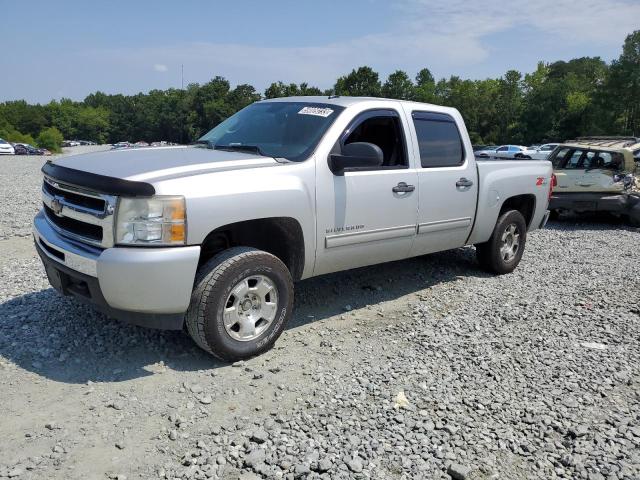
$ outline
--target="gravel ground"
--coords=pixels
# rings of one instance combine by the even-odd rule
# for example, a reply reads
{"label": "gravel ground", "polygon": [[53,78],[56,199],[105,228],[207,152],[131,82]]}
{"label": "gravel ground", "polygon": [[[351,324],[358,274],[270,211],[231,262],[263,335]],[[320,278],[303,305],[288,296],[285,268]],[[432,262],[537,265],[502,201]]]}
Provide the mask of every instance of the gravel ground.
{"label": "gravel ground", "polygon": [[0,477],[23,479],[150,478],[173,479],[330,478],[539,479],[636,480],[640,477],[640,338],[639,231],[613,223],[558,222],[530,235],[523,262],[513,274],[495,278],[478,270],[471,247],[309,280],[297,284],[295,318],[274,349],[256,359],[231,365],[219,363],[202,352],[183,333],[146,330],[113,321],[50,290],[26,233],[37,203],[40,159],[3,159],[0,261]]}
{"label": "gravel ground", "polygon": [[101,145],[97,146],[80,146],[69,148],[64,148],[62,154],[49,157],[39,156],[0,156],[0,241],[14,236],[23,237],[31,237],[31,223],[42,203],[40,193],[42,178],[39,173],[40,168],[48,159],[57,157],[110,149],[109,145]]}

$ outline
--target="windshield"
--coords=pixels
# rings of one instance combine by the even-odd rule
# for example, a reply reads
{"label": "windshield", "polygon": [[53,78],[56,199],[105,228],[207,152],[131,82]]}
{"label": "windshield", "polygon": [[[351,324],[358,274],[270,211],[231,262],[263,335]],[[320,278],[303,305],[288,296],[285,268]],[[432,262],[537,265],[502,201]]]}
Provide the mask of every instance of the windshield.
{"label": "windshield", "polygon": [[303,161],[313,151],[324,134],[344,108],[336,105],[301,102],[266,102],[252,104],[238,112],[221,123],[199,139],[198,143],[206,144],[209,148],[224,149],[234,149],[252,152],[267,156],[295,161]]}

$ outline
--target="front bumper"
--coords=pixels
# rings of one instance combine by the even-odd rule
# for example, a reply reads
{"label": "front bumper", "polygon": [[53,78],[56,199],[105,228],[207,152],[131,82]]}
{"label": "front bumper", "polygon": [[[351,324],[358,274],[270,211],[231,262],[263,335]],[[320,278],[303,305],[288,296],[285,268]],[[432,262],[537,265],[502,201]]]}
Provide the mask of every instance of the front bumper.
{"label": "front bumper", "polygon": [[110,316],[142,326],[165,329],[182,329],[184,316],[189,304],[200,253],[200,246],[162,248],[124,247],[101,249],[67,239],[55,231],[40,211],[34,220],[34,238],[37,250],[43,262],[52,286],[65,295],[71,295],[84,302],[93,304]]}

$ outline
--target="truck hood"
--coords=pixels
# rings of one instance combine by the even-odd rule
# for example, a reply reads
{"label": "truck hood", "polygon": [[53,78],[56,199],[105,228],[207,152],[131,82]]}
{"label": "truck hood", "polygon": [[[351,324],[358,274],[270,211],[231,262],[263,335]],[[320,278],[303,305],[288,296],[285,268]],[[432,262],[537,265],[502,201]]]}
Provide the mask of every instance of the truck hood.
{"label": "truck hood", "polygon": [[54,165],[96,174],[128,180],[152,183],[168,179],[220,171],[257,168],[281,165],[275,159],[244,152],[233,152],[192,147],[152,147],[144,148],[106,151],[75,155],[60,158],[53,161]]}

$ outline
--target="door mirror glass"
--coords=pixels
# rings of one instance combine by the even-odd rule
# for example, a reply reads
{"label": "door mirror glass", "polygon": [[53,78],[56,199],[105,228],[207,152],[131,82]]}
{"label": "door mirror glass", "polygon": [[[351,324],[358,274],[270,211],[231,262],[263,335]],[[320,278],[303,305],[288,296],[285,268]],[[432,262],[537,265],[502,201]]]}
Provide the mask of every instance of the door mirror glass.
{"label": "door mirror glass", "polygon": [[331,154],[331,170],[335,173],[341,173],[348,169],[355,168],[373,168],[382,166],[384,159],[384,155],[382,149],[378,146],[372,143],[366,142],[353,142],[343,146],[341,150],[341,154]]}

